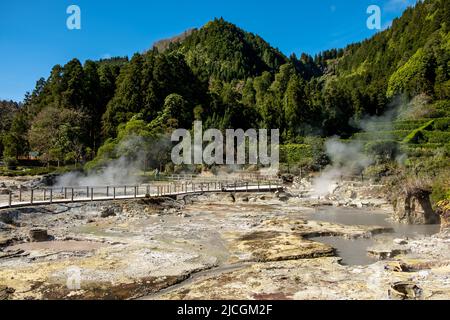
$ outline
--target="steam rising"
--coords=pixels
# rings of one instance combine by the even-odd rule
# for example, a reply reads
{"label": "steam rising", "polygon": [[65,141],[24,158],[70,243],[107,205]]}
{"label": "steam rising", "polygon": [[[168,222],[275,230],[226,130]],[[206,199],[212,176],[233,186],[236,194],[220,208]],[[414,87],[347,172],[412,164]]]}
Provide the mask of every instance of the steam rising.
{"label": "steam rising", "polygon": [[[345,142],[340,141],[338,137],[334,137],[326,141],[325,145],[326,153],[329,157],[332,164],[325,168],[321,175],[313,180],[314,196],[322,197],[334,192],[338,185],[338,183],[344,176],[359,175],[369,166],[375,162],[375,159],[368,156],[364,151],[364,144],[360,141],[356,140]],[[409,103],[404,103],[401,98],[396,98],[392,103],[389,110],[380,116],[366,117],[360,120],[351,119],[350,123],[355,127],[361,129],[366,133],[372,133],[374,138],[372,141],[377,141],[376,134],[382,126],[382,131],[388,132],[393,130],[393,121],[398,117],[399,113],[405,112],[403,109],[408,107]],[[397,161],[401,161],[406,156],[398,154]],[[388,135],[385,139],[396,140],[393,136]]]}
{"label": "steam rising", "polygon": [[108,186],[131,185],[136,185],[142,183],[142,178],[138,178],[140,163],[135,161],[131,161],[125,157],[120,157],[122,158],[110,161],[106,167],[96,172],[92,172],[86,175],[80,172],[72,172],[65,174],[57,179],[56,187],[70,186],[72,187],[93,186]]}
{"label": "steam rising", "polygon": [[371,159],[363,153],[363,145],[359,142],[343,143],[336,137],[328,140],[325,144],[326,152],[330,159],[332,164],[326,168],[318,178],[314,179],[313,183],[314,195],[320,197],[325,196],[333,192],[342,176],[346,176],[360,173],[363,170],[373,163],[373,160]]}
{"label": "steam rising", "polygon": [[87,173],[79,172],[71,172],[58,177],[56,184],[57,187],[80,187],[113,186],[138,185],[143,182],[142,172],[147,168],[159,168],[160,163],[164,162],[167,151],[171,146],[170,140],[165,136],[157,138],[146,138],[133,135],[122,139],[114,148],[113,155],[121,155],[116,159],[110,159],[111,154],[105,154],[98,162],[105,164],[97,169]]}

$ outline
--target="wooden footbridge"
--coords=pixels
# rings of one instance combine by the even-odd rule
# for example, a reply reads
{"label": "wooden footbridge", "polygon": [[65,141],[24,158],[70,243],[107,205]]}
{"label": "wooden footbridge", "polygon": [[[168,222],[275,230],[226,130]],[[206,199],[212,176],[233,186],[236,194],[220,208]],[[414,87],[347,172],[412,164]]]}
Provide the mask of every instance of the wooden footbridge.
{"label": "wooden footbridge", "polygon": [[275,192],[283,189],[280,180],[276,179],[271,180],[241,181],[220,180],[200,181],[195,180],[185,181],[178,179],[176,181],[162,182],[157,182],[149,184],[119,186],[77,187],[58,187],[30,188],[20,187],[16,190],[10,192],[6,203],[0,203],[0,209],[29,207],[56,204],[82,203],[91,202],[122,200],[142,199],[152,197],[170,197],[174,198],[191,194],[206,193],[231,192],[235,193],[240,192]]}

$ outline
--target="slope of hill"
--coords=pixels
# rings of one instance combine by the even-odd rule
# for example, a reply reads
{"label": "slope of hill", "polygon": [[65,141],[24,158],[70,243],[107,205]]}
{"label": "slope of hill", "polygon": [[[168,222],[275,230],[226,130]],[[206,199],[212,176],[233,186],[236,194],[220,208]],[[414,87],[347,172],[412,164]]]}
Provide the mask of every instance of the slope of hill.
{"label": "slope of hill", "polygon": [[406,95],[409,99],[424,92],[435,100],[446,99],[450,96],[449,67],[450,55],[450,2],[445,0],[429,0],[417,3],[414,8],[408,8],[401,17],[393,21],[392,27],[363,42],[351,45],[344,49],[342,56],[336,59],[331,59],[325,62],[337,77],[341,81],[346,83],[348,87],[357,88],[356,92],[368,106],[367,111],[373,114],[382,112],[384,106],[388,105],[391,99],[397,95]]}
{"label": "slope of hill", "polygon": [[179,35],[169,38],[160,40],[154,43],[152,47],[157,49],[159,53],[160,52],[163,52],[167,50],[173,45],[181,42],[184,40],[193,33],[196,29],[188,29],[188,30]]}
{"label": "slope of hill", "polygon": [[176,50],[184,55],[188,64],[197,75],[204,79],[212,76],[221,80],[228,81],[239,79],[244,79],[250,76],[261,75],[263,71],[276,72],[280,66],[287,61],[286,57],[279,51],[273,48],[259,36],[247,32],[228,22],[221,18],[210,22],[200,29],[192,31],[192,34],[182,41]]}

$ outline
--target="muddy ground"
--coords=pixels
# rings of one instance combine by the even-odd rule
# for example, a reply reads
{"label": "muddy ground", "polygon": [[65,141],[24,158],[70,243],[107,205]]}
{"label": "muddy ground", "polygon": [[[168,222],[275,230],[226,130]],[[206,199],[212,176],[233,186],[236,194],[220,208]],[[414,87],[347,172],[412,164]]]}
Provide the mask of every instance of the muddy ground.
{"label": "muddy ground", "polygon": [[[277,194],[242,194],[233,197],[229,194],[200,195],[177,200],[165,198],[144,200],[47,206],[28,209],[4,210],[0,212],[0,299],[280,299],[382,299],[389,298],[450,299],[450,236],[442,234],[402,243],[404,250],[369,266],[346,266],[341,264],[335,248],[309,239],[318,236],[333,236],[351,239],[365,237],[389,231],[386,227],[342,225],[305,219],[304,214],[314,212],[318,204],[301,198]],[[30,230],[45,229],[49,235],[47,241],[30,243]],[[399,281],[409,281],[402,287],[394,287],[401,292],[392,291],[392,286]],[[372,214],[375,208],[362,208],[360,214]]]}

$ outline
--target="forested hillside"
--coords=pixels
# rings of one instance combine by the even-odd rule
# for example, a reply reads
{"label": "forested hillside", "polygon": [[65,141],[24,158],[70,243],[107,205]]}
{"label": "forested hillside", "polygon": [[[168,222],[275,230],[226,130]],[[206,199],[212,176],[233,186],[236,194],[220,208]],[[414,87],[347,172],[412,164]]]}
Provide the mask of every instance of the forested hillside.
{"label": "forested hillside", "polygon": [[11,129],[11,127],[12,121],[15,115],[19,110],[20,106],[21,105],[15,102],[11,101],[0,100],[0,120],[1,118],[0,125],[0,152],[3,153],[4,147],[3,142],[3,138]]}
{"label": "forested hillside", "polygon": [[[285,56],[258,36],[247,32],[222,19],[217,19],[196,30],[192,30],[182,36],[163,43],[144,53],[134,55],[131,59],[117,58],[100,61],[86,61],[83,66],[76,58],[63,66],[57,65],[52,69],[48,78],[39,80],[33,92],[27,95],[19,111],[8,113],[12,123],[3,127],[4,157],[10,159],[36,150],[45,162],[85,162],[97,157],[116,157],[115,147],[129,135],[138,135],[154,139],[160,134],[174,128],[191,128],[193,120],[203,120],[205,127],[226,128],[281,128],[283,144],[304,143],[306,137],[324,137],[336,135],[346,138],[352,137],[359,129],[353,124],[367,115],[381,115],[394,106],[402,105],[402,120],[417,120],[423,126],[423,119],[438,118],[441,128],[448,128],[447,120],[450,115],[450,0],[426,0],[409,9],[386,30],[365,41],[339,49],[332,49],[313,57],[306,54]],[[439,147],[448,148],[448,135],[442,132]]]}

